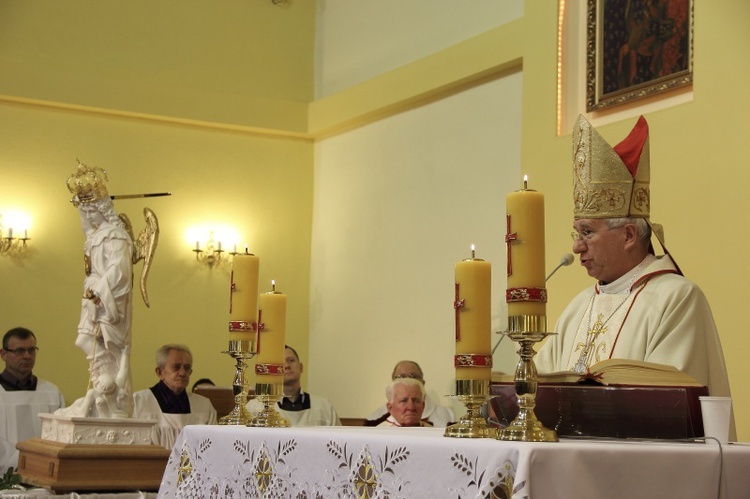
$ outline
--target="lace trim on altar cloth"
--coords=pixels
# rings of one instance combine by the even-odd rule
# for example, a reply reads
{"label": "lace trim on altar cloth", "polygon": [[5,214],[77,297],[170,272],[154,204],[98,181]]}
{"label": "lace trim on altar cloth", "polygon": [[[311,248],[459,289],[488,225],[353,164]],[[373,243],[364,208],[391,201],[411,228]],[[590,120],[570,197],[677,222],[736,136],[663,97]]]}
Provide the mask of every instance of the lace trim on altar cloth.
{"label": "lace trim on altar cloth", "polygon": [[[366,443],[358,451],[329,439],[320,458],[330,462],[326,472],[312,483],[299,479],[300,463],[293,460],[299,443],[292,437],[269,449],[265,442],[257,443],[235,439],[233,448],[225,451],[234,454],[230,473],[217,473],[216,464],[209,461],[206,456],[213,443],[210,438],[200,442],[196,449],[184,444],[179,455],[173,451],[166,469],[174,469],[174,460],[179,459],[176,476],[166,476],[162,485],[174,486],[175,497],[196,499],[243,498],[314,499],[345,498],[374,499],[378,498],[405,499],[424,496],[425,492],[416,489],[417,485],[403,478],[400,472],[404,466],[415,465],[408,446],[386,447],[380,454],[373,454]],[[456,487],[446,491],[447,496],[492,499],[528,498],[524,490],[526,483],[514,484],[516,469],[509,460],[491,473],[475,468],[474,459],[456,452],[445,456],[450,460],[450,468],[455,475]]]}

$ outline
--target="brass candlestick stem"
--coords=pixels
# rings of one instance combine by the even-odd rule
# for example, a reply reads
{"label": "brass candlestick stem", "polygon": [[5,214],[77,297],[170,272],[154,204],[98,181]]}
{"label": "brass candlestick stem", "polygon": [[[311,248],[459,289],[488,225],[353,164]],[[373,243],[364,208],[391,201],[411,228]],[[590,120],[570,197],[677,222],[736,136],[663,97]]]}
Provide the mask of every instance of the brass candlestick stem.
{"label": "brass candlestick stem", "polygon": [[291,423],[276,410],[276,404],[283,396],[283,383],[258,383],[255,385],[256,397],[263,405],[263,410],[251,419],[247,426],[254,427],[290,427]]}
{"label": "brass candlestick stem", "polygon": [[447,427],[444,433],[444,437],[461,438],[494,438],[496,435],[496,430],[488,426],[486,420],[481,414],[481,407],[489,397],[489,381],[485,380],[456,380],[456,393],[455,397],[467,407],[467,413],[456,423]]}
{"label": "brass candlestick stem", "polygon": [[234,358],[236,363],[236,370],[233,382],[233,389],[235,406],[230,413],[219,420],[219,425],[246,425],[252,418],[252,416],[245,406],[248,400],[249,386],[246,375],[247,361],[255,355],[254,341],[250,340],[229,340],[229,350],[224,352]]}
{"label": "brass candlestick stem", "polygon": [[514,341],[519,343],[521,348],[518,352],[520,359],[515,372],[515,393],[518,399],[519,412],[516,418],[509,426],[498,431],[497,436],[498,440],[513,441],[540,442],[554,442],[559,440],[556,432],[543,426],[534,413],[535,401],[538,384],[537,370],[532,357],[536,354],[533,345],[553,333],[543,332],[510,331],[504,333]]}

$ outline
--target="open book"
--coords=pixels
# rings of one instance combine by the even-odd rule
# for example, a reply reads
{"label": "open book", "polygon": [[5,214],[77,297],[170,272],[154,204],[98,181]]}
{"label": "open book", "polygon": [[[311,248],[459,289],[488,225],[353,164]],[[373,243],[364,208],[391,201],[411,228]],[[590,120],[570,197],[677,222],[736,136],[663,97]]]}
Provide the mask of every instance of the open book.
{"label": "open book", "polygon": [[[588,372],[582,375],[571,371],[566,371],[551,373],[539,373],[538,378],[539,383],[589,383],[605,385],[669,386],[679,387],[696,386],[704,386],[696,379],[672,366],[644,361],[629,359],[613,359],[602,360],[591,366]],[[491,381],[501,383],[514,381],[514,375],[494,373]]]}

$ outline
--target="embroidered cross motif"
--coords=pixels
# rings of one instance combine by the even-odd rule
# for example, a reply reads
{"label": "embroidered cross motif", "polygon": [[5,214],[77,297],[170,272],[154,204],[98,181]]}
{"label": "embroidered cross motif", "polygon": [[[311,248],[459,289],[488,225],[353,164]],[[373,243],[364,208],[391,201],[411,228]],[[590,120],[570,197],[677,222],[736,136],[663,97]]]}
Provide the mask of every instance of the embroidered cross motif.
{"label": "embroidered cross motif", "polygon": [[511,233],[511,218],[510,214],[506,214],[506,223],[507,231],[505,236],[505,240],[507,251],[507,276],[510,276],[512,274],[512,270],[511,247],[512,241],[517,240],[518,236],[517,233]]}
{"label": "embroidered cross motif", "polygon": [[588,329],[585,342],[581,342],[576,345],[576,351],[581,350],[580,356],[573,369],[576,373],[583,374],[587,371],[588,367],[586,362],[589,355],[599,336],[607,332],[606,321],[602,321],[603,317],[603,314],[598,314],[595,323]]}

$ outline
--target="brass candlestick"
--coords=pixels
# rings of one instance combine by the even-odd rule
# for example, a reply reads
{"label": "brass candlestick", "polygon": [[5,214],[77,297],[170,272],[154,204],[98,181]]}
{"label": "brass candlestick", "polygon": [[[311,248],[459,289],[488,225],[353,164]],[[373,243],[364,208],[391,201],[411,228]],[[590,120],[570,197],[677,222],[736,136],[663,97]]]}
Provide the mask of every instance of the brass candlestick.
{"label": "brass candlestick", "polygon": [[248,398],[249,386],[245,373],[247,366],[247,361],[255,355],[255,344],[254,340],[229,340],[229,350],[224,352],[236,360],[236,370],[233,382],[233,391],[235,403],[235,407],[230,413],[219,420],[219,425],[245,425],[253,418],[246,406]]}
{"label": "brass candlestick", "polygon": [[276,410],[276,404],[283,396],[283,383],[255,383],[256,398],[263,404],[263,410],[251,419],[247,426],[254,427],[290,427],[291,423]]}
{"label": "brass candlestick", "polygon": [[488,426],[486,420],[481,414],[481,407],[489,397],[489,380],[456,380],[456,393],[455,397],[466,406],[467,412],[458,422],[447,427],[444,433],[444,437],[461,438],[494,438],[496,435],[496,430]]}
{"label": "brass candlestick", "polygon": [[535,328],[520,327],[519,330],[514,330],[504,333],[514,341],[519,343],[521,347],[519,351],[520,360],[515,371],[515,393],[518,399],[519,412],[516,418],[508,427],[498,430],[497,435],[498,440],[513,441],[540,442],[554,442],[559,440],[556,432],[543,426],[534,413],[535,401],[538,384],[537,370],[532,357],[536,354],[533,345],[553,333],[523,330]]}

